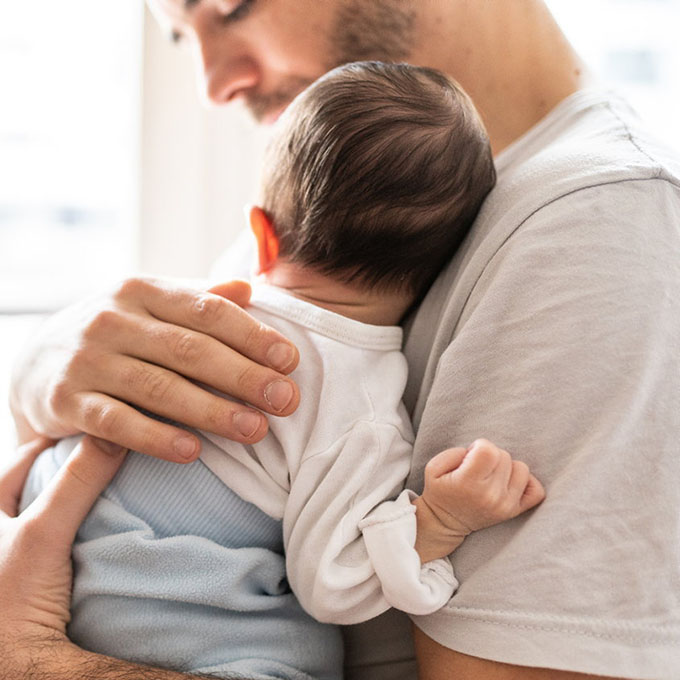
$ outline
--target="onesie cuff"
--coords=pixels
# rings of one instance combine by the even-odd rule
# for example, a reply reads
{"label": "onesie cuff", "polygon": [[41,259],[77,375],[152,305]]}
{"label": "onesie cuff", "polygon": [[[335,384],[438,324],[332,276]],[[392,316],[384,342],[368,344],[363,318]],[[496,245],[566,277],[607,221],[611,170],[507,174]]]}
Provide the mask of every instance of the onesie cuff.
{"label": "onesie cuff", "polygon": [[429,614],[443,607],[450,599],[458,586],[450,561],[446,558],[440,558],[421,565],[420,558],[415,549],[416,529],[415,507],[411,501],[418,496],[410,490],[404,490],[396,500],[381,503],[358,524],[363,534],[366,548],[373,567],[381,583],[383,594],[390,606],[413,615]]}

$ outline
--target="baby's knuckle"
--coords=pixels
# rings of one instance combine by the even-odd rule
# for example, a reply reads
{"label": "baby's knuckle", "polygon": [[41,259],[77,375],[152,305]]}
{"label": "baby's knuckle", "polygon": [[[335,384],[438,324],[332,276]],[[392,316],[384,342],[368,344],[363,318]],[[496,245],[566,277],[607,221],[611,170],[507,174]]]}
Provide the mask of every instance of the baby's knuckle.
{"label": "baby's knuckle", "polygon": [[475,452],[486,460],[490,460],[494,461],[498,459],[499,455],[499,449],[486,440],[477,440],[475,447],[472,452]]}
{"label": "baby's knuckle", "polygon": [[499,449],[500,454],[503,459],[510,462],[514,461],[512,456],[507,450],[503,449]]}
{"label": "baby's knuckle", "polygon": [[499,506],[498,510],[500,518],[512,518],[518,514],[518,505],[515,499],[511,498],[506,498]]}
{"label": "baby's knuckle", "polygon": [[435,473],[436,463],[434,459],[430,459],[426,464],[424,470],[425,475],[430,477],[434,476]]}
{"label": "baby's knuckle", "polygon": [[513,466],[514,472],[523,476],[528,476],[529,472],[529,466],[525,462],[517,460],[513,460]]}
{"label": "baby's knuckle", "polygon": [[489,440],[483,437],[480,437],[475,440],[474,444],[476,447],[488,450],[495,450],[497,447]]}
{"label": "baby's knuckle", "polygon": [[494,511],[498,508],[502,501],[502,497],[498,491],[494,489],[489,489],[484,493],[483,497],[484,503],[490,510]]}

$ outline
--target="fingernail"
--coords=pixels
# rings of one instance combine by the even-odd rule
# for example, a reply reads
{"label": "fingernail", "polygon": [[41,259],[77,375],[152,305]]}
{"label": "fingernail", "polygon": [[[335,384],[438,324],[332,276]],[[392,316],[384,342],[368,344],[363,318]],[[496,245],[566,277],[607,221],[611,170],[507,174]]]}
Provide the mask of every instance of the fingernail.
{"label": "fingernail", "polygon": [[293,398],[294,392],[292,385],[288,381],[278,380],[269,384],[265,390],[265,399],[275,411],[282,411],[289,405]]}
{"label": "fingernail", "polygon": [[266,356],[268,362],[271,367],[277,370],[282,371],[290,366],[294,359],[295,353],[292,347],[285,343],[278,342],[272,345],[269,349]]}
{"label": "fingernail", "polygon": [[192,437],[183,435],[176,438],[173,444],[174,451],[181,457],[185,459],[190,459],[194,457],[196,451],[197,445],[196,441]]}
{"label": "fingernail", "polygon": [[234,414],[234,422],[237,428],[242,435],[247,438],[251,437],[260,428],[262,416],[258,413],[251,411],[245,411]]}
{"label": "fingernail", "polygon": [[96,437],[92,437],[98,448],[111,455],[119,455],[127,450],[126,448],[117,444],[113,442]]}

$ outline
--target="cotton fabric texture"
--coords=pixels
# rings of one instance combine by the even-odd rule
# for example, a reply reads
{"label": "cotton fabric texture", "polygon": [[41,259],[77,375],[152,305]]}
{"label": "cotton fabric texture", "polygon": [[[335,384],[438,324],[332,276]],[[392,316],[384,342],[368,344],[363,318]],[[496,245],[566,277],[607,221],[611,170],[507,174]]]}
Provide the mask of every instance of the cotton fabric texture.
{"label": "cotton fabric texture", "polygon": [[[229,678],[241,676],[253,680],[341,680],[342,642],[336,627],[317,623],[302,610],[286,581],[281,522],[271,518],[230,490],[199,460],[185,466],[132,452],[79,529],[73,552],[74,578],[69,637],[85,649],[132,661],[187,672]],[[77,443],[78,437],[71,437],[44,452],[32,468],[22,500],[23,507],[33,499],[55,473]]]}
{"label": "cotton fabric texture", "polygon": [[464,653],[507,663],[653,680],[676,680],[680,675],[680,267],[680,162],[647,133],[627,105],[610,93],[584,90],[571,97],[497,159],[499,178],[467,240],[413,317],[405,347],[410,369],[405,400],[416,430],[413,470],[407,483],[418,492],[426,463],[439,449],[483,435],[526,462],[546,487],[547,498],[533,513],[471,535],[451,558],[461,586],[446,608],[414,622],[439,643]]}

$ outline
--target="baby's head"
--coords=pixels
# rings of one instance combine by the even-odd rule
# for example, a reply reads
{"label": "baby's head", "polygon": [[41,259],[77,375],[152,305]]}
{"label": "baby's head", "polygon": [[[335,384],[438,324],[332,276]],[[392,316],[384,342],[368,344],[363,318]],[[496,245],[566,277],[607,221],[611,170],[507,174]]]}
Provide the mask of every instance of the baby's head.
{"label": "baby's head", "polygon": [[468,96],[444,74],[427,68],[363,61],[332,70],[299,95],[282,117],[265,156],[261,200],[265,228],[272,230],[274,243],[260,260],[262,270],[279,258],[356,287],[384,293],[402,291],[418,300],[463,240],[496,178],[487,134]]}

